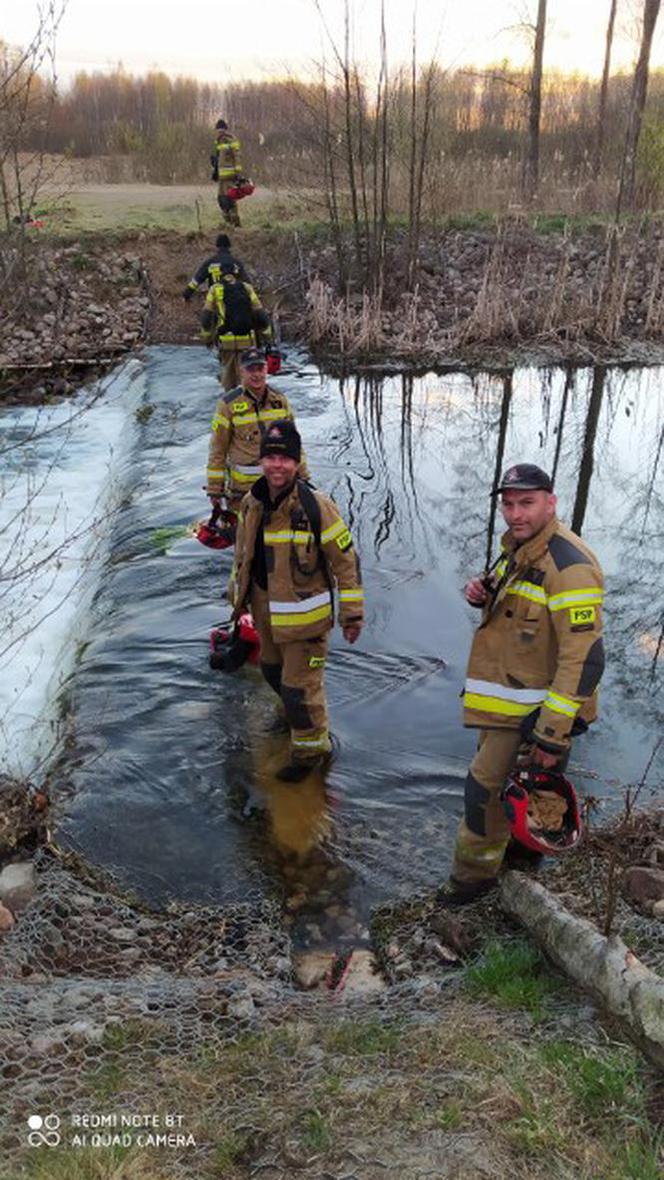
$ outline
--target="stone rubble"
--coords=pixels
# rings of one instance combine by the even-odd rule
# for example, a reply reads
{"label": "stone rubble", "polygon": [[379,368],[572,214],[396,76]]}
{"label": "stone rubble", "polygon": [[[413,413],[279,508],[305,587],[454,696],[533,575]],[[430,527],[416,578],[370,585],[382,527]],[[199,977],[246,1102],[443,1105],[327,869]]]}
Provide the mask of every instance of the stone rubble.
{"label": "stone rubble", "polygon": [[141,343],[145,336],[150,303],[145,267],[138,255],[116,251],[100,245],[89,246],[76,242],[67,246],[52,246],[41,242],[27,258],[25,283],[9,284],[2,296],[3,342],[0,348],[0,381],[5,390],[30,383],[34,395],[64,396],[72,392],[77,381],[97,365],[116,360]]}

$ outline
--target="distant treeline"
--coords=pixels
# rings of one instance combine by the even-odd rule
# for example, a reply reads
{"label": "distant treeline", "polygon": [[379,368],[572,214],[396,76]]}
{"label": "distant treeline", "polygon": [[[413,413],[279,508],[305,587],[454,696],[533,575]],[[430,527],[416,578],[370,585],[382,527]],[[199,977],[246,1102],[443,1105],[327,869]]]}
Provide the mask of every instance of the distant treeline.
{"label": "distant treeline", "polygon": [[[161,183],[205,180],[215,119],[223,115],[242,140],[247,169],[263,185],[312,187],[324,178],[322,152],[329,152],[330,130],[345,135],[341,80],[256,82],[221,86],[154,72],[137,78],[119,70],[111,74],[79,73],[68,90],[57,95],[45,127],[32,129],[25,147],[81,157],[130,157],[135,178]],[[431,109],[425,185],[435,177],[438,196],[431,192],[432,203],[455,208],[505,208],[516,196],[526,131],[529,77],[503,64],[484,70],[428,71],[425,94],[424,71],[415,100]],[[601,180],[607,182],[606,196],[619,167],[632,75],[615,74],[609,82],[601,179],[593,177],[592,161],[597,125],[599,82],[585,77],[548,74],[544,80],[541,129],[541,192],[553,185],[561,195],[557,205],[583,208],[585,191],[587,207],[602,207]],[[664,70],[651,73],[639,165],[641,204],[655,204],[664,190]],[[407,182],[412,124],[412,85],[406,73],[391,78],[389,92],[390,182],[397,195]],[[352,80],[355,106],[369,130],[373,103],[371,85],[355,73]]]}

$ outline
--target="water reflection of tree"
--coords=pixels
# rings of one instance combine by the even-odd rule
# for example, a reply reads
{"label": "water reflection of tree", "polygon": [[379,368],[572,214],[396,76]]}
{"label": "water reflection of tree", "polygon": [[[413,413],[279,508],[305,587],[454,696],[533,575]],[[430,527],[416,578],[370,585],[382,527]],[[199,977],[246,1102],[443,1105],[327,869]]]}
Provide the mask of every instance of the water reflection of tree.
{"label": "water reflection of tree", "polygon": [[591,391],[585,425],[582,454],[571,526],[573,531],[581,535],[586,512],[591,481],[594,469],[595,446],[606,381],[606,368],[598,365],[593,371]]}

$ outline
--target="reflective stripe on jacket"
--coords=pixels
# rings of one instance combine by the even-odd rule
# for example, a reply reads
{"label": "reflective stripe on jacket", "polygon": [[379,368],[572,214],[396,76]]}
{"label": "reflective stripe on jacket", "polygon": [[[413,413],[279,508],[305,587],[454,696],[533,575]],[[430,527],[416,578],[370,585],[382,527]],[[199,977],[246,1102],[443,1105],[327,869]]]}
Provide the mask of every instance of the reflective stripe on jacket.
{"label": "reflective stripe on jacket", "polygon": [[242,611],[250,596],[252,564],[258,530],[262,527],[265,550],[271,632],[275,643],[285,643],[318,637],[333,626],[333,584],[338,589],[340,626],[363,621],[363,594],[359,561],[353,546],[352,538],[333,501],[318,490],[309,489],[319,505],[321,534],[319,547],[301,497],[297,481],[289,494],[273,509],[270,504],[266,479],[260,478],[242,502],[235,547],[235,558],[227,593],[237,617]]}
{"label": "reflective stripe on jacket", "polygon": [[[252,330],[246,333],[238,334],[224,331],[226,319],[226,304],[223,281],[214,281],[208,290],[201,315],[201,339],[207,343],[214,340],[221,351],[242,351],[257,344],[256,333]],[[250,299],[252,311],[263,311],[263,306],[253,286],[246,282],[242,284]],[[271,329],[267,327],[259,332],[262,338],[271,337]],[[228,274],[227,278],[235,280],[235,276]]]}
{"label": "reflective stripe on jacket", "polygon": [[[241,385],[218,400],[211,426],[207,473],[207,492],[212,495],[245,493],[263,472],[259,464],[261,435],[270,421],[295,418],[286,394],[266,386],[262,400],[258,401]],[[304,479],[309,477],[304,453],[298,470]]]}
{"label": "reflective stripe on jacket", "polygon": [[508,531],[503,540],[505,554],[494,575],[495,594],[485,606],[482,621],[473,639],[464,694],[464,725],[485,728],[518,728],[528,714],[540,709],[533,736],[544,747],[555,751],[568,748],[572,727],[577,717],[589,724],[597,715],[596,692],[604,667],[602,627],[603,575],[595,555],[577,535],[554,518],[539,534],[517,548]]}
{"label": "reflective stripe on jacket", "polygon": [[225,250],[220,250],[214,255],[204,261],[198,268],[187,285],[192,291],[196,291],[202,284],[207,283],[209,287],[216,282],[220,282],[223,274],[231,274],[239,278],[242,282],[250,283],[250,278],[243,264],[234,258],[232,254]]}
{"label": "reflective stripe on jacket", "polygon": [[213,154],[216,158],[219,180],[225,180],[232,179],[241,174],[240,151],[240,142],[231,133],[220,131],[215,141]]}

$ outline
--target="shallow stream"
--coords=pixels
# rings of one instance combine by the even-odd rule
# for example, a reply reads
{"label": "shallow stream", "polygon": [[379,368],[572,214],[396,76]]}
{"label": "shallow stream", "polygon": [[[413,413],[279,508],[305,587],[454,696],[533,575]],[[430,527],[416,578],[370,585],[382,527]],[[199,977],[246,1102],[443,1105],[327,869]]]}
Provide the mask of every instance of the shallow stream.
{"label": "shallow stream", "polygon": [[[314,481],[335,498],[361,553],[368,608],[367,627],[353,649],[335,632],[326,682],[337,755],[329,770],[294,788],[276,781],[273,771],[286,760],[285,738],[275,730],[275,699],[253,668],[231,677],[208,670],[208,629],[230,613],[222,598],[231,558],[171,532],[207,514],[203,483],[209,422],[218,392],[214,363],[204,348],[159,346],[116,377],[108,401],[93,405],[71,444],[46,434],[16,462],[46,465],[55,507],[69,501],[94,519],[94,559],[87,540],[61,564],[86,573],[70,589],[58,627],[39,617],[31,634],[41,643],[38,665],[15,657],[5,682],[4,763],[8,770],[35,771],[35,734],[65,719],[56,780],[60,796],[59,840],[115,872],[123,883],[161,905],[171,898],[220,902],[274,893],[316,893],[362,912],[371,901],[431,887],[446,875],[474,734],[461,728],[459,695],[475,617],[461,595],[463,582],[484,566],[491,524],[489,492],[496,469],[524,459],[555,470],[561,518],[578,525],[607,572],[608,673],[602,690],[601,721],[575,747],[571,770],[582,789],[610,807],[619,807],[624,784],[641,782],[644,800],[664,784],[664,747],[660,746],[664,608],[664,401],[661,370],[521,370],[501,374],[328,378],[295,352],[275,383],[287,390],[296,410]],[[0,419],[3,441],[29,432],[26,410],[6,410]],[[1,506],[5,521],[17,507],[6,491]]]}

